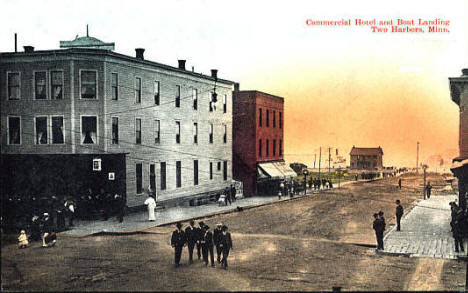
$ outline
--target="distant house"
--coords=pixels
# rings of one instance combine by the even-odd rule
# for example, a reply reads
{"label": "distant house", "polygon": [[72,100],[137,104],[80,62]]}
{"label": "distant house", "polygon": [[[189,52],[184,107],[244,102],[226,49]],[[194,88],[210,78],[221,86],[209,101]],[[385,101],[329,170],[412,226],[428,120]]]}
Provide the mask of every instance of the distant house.
{"label": "distant house", "polygon": [[382,148],[380,146],[376,148],[362,148],[353,146],[350,153],[350,169],[355,170],[377,170],[383,168],[382,158],[383,154]]}

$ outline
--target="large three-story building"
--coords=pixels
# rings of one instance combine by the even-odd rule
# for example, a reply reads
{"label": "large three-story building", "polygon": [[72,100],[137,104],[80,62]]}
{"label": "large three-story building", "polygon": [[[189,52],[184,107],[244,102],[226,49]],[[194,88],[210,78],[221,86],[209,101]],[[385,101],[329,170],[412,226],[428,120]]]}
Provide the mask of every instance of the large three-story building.
{"label": "large three-story building", "polygon": [[[222,190],[232,183],[232,95],[234,83],[217,77],[217,70],[212,70],[211,76],[185,70],[185,60],[179,60],[178,68],[150,61],[144,59],[144,49],[136,49],[136,56],[128,56],[113,52],[114,45],[87,36],[61,43],[62,49],[37,51],[32,47],[25,47],[25,52],[0,53],[1,148],[3,172],[4,192],[25,192],[37,194],[69,193],[66,195],[78,195],[88,188],[105,188],[126,194],[128,206],[142,205],[144,190],[149,187],[156,191],[158,202],[188,199]],[[30,180],[41,184],[24,185]]]}

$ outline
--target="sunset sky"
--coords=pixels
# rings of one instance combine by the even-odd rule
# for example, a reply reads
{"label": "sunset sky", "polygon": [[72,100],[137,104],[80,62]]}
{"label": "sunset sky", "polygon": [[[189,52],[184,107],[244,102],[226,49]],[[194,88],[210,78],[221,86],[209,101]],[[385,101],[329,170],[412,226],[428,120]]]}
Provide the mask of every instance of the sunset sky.
{"label": "sunset sky", "polygon": [[[116,52],[134,56],[134,48],[146,47],[145,58],[151,60],[175,66],[178,59],[187,59],[187,68],[194,66],[197,72],[208,73],[211,68],[219,68],[219,77],[240,82],[241,90],[254,89],[285,97],[285,154],[315,154],[319,147],[338,147],[341,154],[348,154],[353,145],[365,147],[381,146],[384,151],[384,165],[399,165],[414,166],[416,161],[416,141],[421,142],[420,157],[424,159],[435,154],[442,154],[458,149],[458,107],[450,99],[448,77],[460,76],[462,67],[468,67],[467,1],[277,1],[104,1],[16,1],[0,0],[2,23],[0,27],[0,51],[14,51],[13,34],[18,33],[19,46],[32,45],[38,50],[58,48],[60,40],[70,40],[86,34],[86,24],[90,25],[90,35],[105,41],[116,43]],[[450,21],[449,33],[372,33],[369,27],[330,27],[306,26],[306,20],[337,20],[354,18],[384,20],[395,19],[441,19]]]}

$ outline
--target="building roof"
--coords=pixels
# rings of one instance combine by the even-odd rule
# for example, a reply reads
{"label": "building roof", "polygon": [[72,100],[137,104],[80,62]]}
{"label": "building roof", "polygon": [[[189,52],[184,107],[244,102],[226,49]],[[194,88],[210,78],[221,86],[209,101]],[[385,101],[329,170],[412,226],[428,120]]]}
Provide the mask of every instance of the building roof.
{"label": "building roof", "polygon": [[[42,50],[36,50],[32,52],[10,52],[0,53],[0,61],[6,61],[6,57],[25,57],[36,56],[40,57],[44,56],[51,55],[55,57],[62,55],[82,54],[97,55],[102,55],[117,58],[128,61],[142,64],[176,72],[210,80],[215,80],[215,78],[210,75],[206,75],[204,74],[182,69],[168,65],[144,59],[140,59],[135,57],[114,52],[110,50],[101,48],[99,49],[87,47],[88,48],[76,47],[71,47],[66,49]],[[217,78],[217,82],[232,85],[236,83],[225,79]]]}
{"label": "building roof", "polygon": [[285,98],[274,95],[260,91],[256,90],[240,90],[236,92],[240,94],[252,94],[256,96],[261,95],[266,96],[270,98],[282,100],[280,101],[284,102],[284,99]]}
{"label": "building roof", "polygon": [[380,146],[376,148],[362,148],[353,146],[351,150],[350,155],[376,155],[378,154],[383,155],[383,151],[381,147]]}

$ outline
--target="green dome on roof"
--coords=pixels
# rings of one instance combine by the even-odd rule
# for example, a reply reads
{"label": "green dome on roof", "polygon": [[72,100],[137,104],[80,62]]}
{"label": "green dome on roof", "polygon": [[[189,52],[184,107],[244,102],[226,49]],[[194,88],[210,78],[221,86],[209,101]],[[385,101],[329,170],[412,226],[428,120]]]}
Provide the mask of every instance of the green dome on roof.
{"label": "green dome on roof", "polygon": [[115,43],[106,43],[96,38],[88,36],[78,37],[78,34],[73,41],[60,41],[60,48],[86,48],[93,49],[114,50],[115,48]]}

